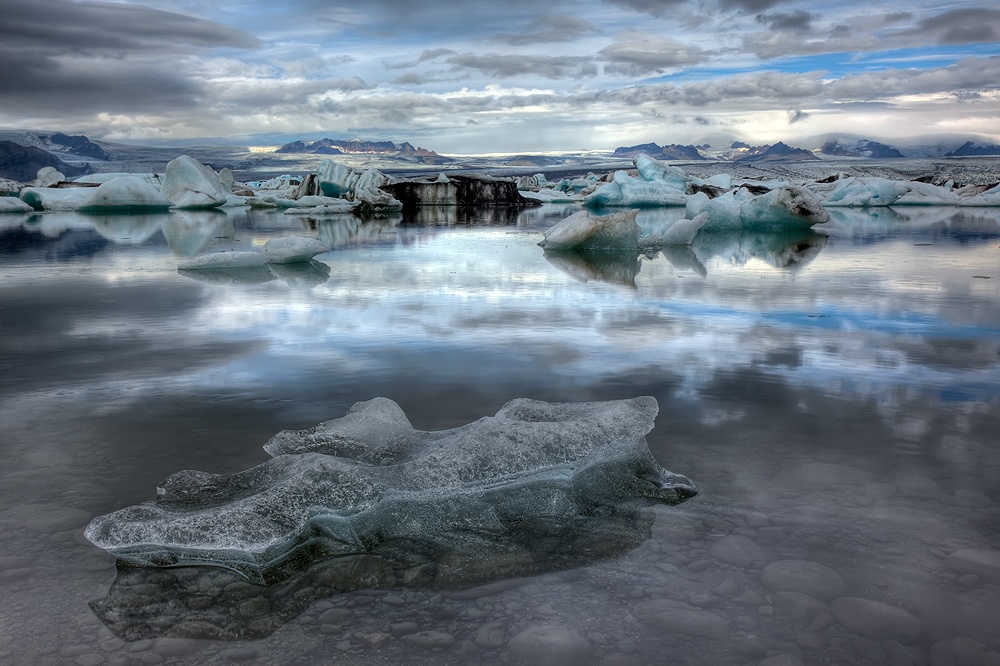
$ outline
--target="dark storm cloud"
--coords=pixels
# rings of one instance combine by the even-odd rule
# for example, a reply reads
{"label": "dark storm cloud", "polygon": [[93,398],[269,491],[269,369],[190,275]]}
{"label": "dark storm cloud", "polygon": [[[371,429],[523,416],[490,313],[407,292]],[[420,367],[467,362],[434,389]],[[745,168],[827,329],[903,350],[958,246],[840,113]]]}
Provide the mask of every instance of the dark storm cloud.
{"label": "dark storm cloud", "polygon": [[610,0],[610,3],[631,10],[656,16],[663,15],[671,11],[681,8],[685,5],[686,0]]}
{"label": "dark storm cloud", "polygon": [[772,30],[798,32],[808,32],[811,28],[811,22],[814,16],[810,13],[802,10],[798,10],[791,13],[783,13],[759,14],[754,18],[757,22],[765,25]]}
{"label": "dark storm cloud", "polygon": [[787,114],[789,124],[794,124],[803,120],[807,119],[810,115],[802,110],[793,108],[788,110]]}
{"label": "dark storm cloud", "polygon": [[720,0],[720,7],[727,10],[738,10],[747,13],[753,13],[762,12],[781,3],[785,0]]}
{"label": "dark storm cloud", "polygon": [[538,76],[550,79],[569,79],[597,76],[597,68],[591,58],[572,56],[516,55],[503,55],[491,53],[470,53],[455,54],[444,61],[455,68],[476,70],[487,76],[499,78],[518,76]]}
{"label": "dark storm cloud", "polygon": [[501,33],[493,36],[493,40],[515,46],[542,43],[573,41],[588,33],[599,32],[598,28],[589,22],[579,17],[568,15],[547,15],[532,21],[534,31],[513,34]]}
{"label": "dark storm cloud", "polygon": [[192,46],[197,49],[221,47],[252,48],[260,44],[258,39],[242,31],[202,19],[137,5],[98,2],[76,3],[63,0],[0,0],[0,43],[5,51],[19,49],[40,49],[49,54],[117,54],[134,51],[148,53],[152,50],[167,52],[189,52]]}
{"label": "dark storm cloud", "polygon": [[24,52],[9,52],[0,46],[0,58],[5,64],[0,70],[0,88],[3,92],[3,109],[8,112],[43,113],[48,109],[62,111],[70,108],[76,113],[109,111],[120,112],[140,112],[197,106],[203,90],[199,85],[158,62],[82,59],[69,62],[62,62],[38,53]]}
{"label": "dark storm cloud", "polygon": [[631,31],[621,35],[616,42],[601,50],[599,54],[609,65],[604,69],[607,72],[639,76],[669,68],[695,64],[704,60],[706,54],[696,48],[688,46],[674,40],[636,31]]}
{"label": "dark storm cloud", "polygon": [[986,43],[1000,41],[1000,9],[991,9],[975,7],[951,10],[923,20],[910,30],[904,32],[903,35],[921,38],[938,43],[951,44]]}
{"label": "dark storm cloud", "polygon": [[202,19],[136,5],[104,3],[76,3],[63,0],[0,0],[0,63],[0,83],[5,111],[43,112],[48,108],[72,108],[74,112],[132,112],[168,108],[194,107],[198,103],[201,87],[185,75],[175,60],[214,47],[252,48],[260,44],[256,38],[241,31]]}

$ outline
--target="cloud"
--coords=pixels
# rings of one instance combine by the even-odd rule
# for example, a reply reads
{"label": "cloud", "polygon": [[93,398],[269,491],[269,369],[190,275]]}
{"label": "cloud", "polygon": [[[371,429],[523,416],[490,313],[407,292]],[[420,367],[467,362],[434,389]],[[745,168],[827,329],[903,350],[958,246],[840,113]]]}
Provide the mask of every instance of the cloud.
{"label": "cloud", "polygon": [[99,2],[70,2],[66,0],[0,0],[0,43],[5,51],[19,49],[40,49],[49,54],[75,54],[102,55],[126,52],[190,52],[194,49],[226,47],[239,48],[255,48],[261,44],[259,39],[240,30],[203,19],[139,5]]}
{"label": "cloud", "polygon": [[614,43],[601,50],[598,54],[610,65],[604,69],[609,72],[639,76],[666,69],[699,63],[706,58],[706,54],[696,47],[691,47],[674,40],[657,36],[641,31],[627,31],[619,36]]}
{"label": "cloud", "polygon": [[719,0],[720,7],[725,10],[737,10],[746,13],[753,13],[762,12],[787,0]]}
{"label": "cloud", "polygon": [[787,111],[788,121],[790,125],[804,120],[811,115],[800,109],[793,108]]}
{"label": "cloud", "polygon": [[535,31],[516,34],[507,34],[503,33],[494,35],[492,40],[514,46],[520,46],[539,43],[564,42],[573,41],[586,34],[600,31],[596,26],[582,18],[570,15],[546,15],[532,21]]}
{"label": "cloud", "polygon": [[975,7],[950,10],[938,15],[921,20],[915,27],[902,33],[906,37],[910,37],[942,44],[963,44],[1000,42],[1000,9],[990,9]]}
{"label": "cloud", "polygon": [[550,79],[573,79],[595,77],[599,71],[590,57],[571,56],[521,55],[504,55],[492,53],[475,53],[469,52],[450,56],[445,61],[456,69],[473,69],[489,77],[500,78],[519,76],[537,76]]}
{"label": "cloud", "polygon": [[189,75],[190,57],[216,47],[251,49],[262,44],[257,38],[242,31],[199,18],[137,5],[100,2],[69,2],[65,0],[0,0],[0,63],[0,87],[4,92],[4,112],[29,112],[33,117],[72,108],[73,113],[101,112],[130,113],[197,107],[204,93],[202,83]]}
{"label": "cloud", "polygon": [[766,25],[770,30],[800,32],[809,32],[811,29],[811,22],[814,17],[811,13],[801,10],[789,13],[758,14],[754,19],[759,23]]}
{"label": "cloud", "polygon": [[678,8],[682,8],[686,4],[686,0],[610,0],[611,4],[635,11],[656,16],[661,16]]}

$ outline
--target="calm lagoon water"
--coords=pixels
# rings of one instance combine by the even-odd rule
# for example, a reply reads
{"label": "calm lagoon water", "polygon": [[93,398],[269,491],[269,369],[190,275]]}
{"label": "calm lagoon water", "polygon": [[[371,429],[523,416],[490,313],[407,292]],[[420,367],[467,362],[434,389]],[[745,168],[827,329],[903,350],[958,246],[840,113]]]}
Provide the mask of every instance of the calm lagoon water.
{"label": "calm lagoon water", "polygon": [[[551,205],[522,212],[425,210],[417,220],[310,219],[246,210],[148,216],[6,215],[0,226],[0,664],[400,663],[751,664],[789,653],[804,663],[994,664],[1000,646],[1000,211],[940,208],[835,212],[821,234],[715,237],[650,258],[548,255],[536,246],[543,230],[573,210]],[[485,552],[479,565],[490,585],[464,590],[393,581],[364,559],[311,572],[264,589],[218,569],[126,570],[86,541],[81,530],[94,516],[154,498],[158,482],[182,469],[231,474],[269,459],[261,447],[274,433],[342,416],[355,402],[383,395],[399,403],[417,429],[451,428],[490,415],[515,396],[562,402],[654,395],[661,409],[648,445],[662,465],[697,482],[702,494],[678,507],[655,507],[637,537],[527,572]],[[250,249],[282,234],[316,236],[334,247],[310,264],[239,272],[179,273],[178,261],[205,251]],[[682,211],[642,212],[645,227]]]}

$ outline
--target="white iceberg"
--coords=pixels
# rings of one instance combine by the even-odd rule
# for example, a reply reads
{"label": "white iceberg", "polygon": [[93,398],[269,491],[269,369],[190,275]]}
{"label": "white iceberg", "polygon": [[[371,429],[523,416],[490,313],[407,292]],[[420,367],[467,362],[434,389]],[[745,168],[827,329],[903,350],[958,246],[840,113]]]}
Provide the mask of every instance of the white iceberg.
{"label": "white iceberg", "polygon": [[269,259],[263,252],[251,251],[230,251],[228,252],[215,252],[198,256],[178,264],[178,269],[185,270],[227,269],[238,268],[255,268],[264,266]]}
{"label": "white iceberg", "polygon": [[571,190],[566,191],[562,191],[551,188],[541,188],[535,191],[527,190],[519,190],[520,195],[525,198],[535,200],[544,203],[576,203],[582,201],[583,197]]}
{"label": "white iceberg", "polygon": [[360,175],[347,166],[325,158],[320,162],[317,172],[320,188],[324,196],[338,197],[352,192]]}
{"label": "white iceberg", "polygon": [[35,210],[32,206],[18,198],[12,197],[0,196],[0,213],[31,213]]}
{"label": "white iceberg", "polygon": [[138,178],[158,188],[160,187],[161,181],[161,176],[154,173],[138,173],[116,172],[105,172],[103,173],[87,174],[74,178],[72,182],[81,183],[92,183],[101,184],[114,179],[125,177]]}
{"label": "white iceberg", "polygon": [[152,184],[141,178],[130,176],[123,176],[106,181],[96,188],[86,188],[82,190],[90,195],[75,208],[79,212],[140,211],[168,210],[173,203],[161,194]]}
{"label": "white iceberg", "polygon": [[217,174],[209,167],[186,155],[182,155],[169,162],[167,165],[160,189],[161,193],[172,202],[175,207],[184,209],[197,208],[210,208],[224,205],[227,201],[227,193],[220,182]]}
{"label": "white iceberg", "polygon": [[544,238],[538,245],[548,250],[614,250],[638,252],[641,229],[636,222],[637,210],[624,211],[604,216],[597,216],[584,209],[564,219],[544,232]]}
{"label": "white iceberg", "polygon": [[661,231],[653,233],[640,239],[640,244],[644,247],[691,245],[697,234],[709,219],[709,214],[703,211],[692,219],[684,218],[677,220]]}
{"label": "white iceberg", "polygon": [[43,167],[37,172],[36,179],[36,187],[48,188],[53,186],[58,183],[67,180],[64,174],[53,167],[49,166],[47,167]]}
{"label": "white iceberg", "polygon": [[20,199],[29,205],[35,210],[56,211],[70,211],[75,210],[88,199],[93,192],[93,188],[64,188],[28,187],[21,190]]}
{"label": "white iceberg", "polygon": [[264,245],[262,251],[268,263],[283,264],[307,262],[317,255],[329,251],[329,247],[321,241],[315,238],[295,236],[290,236],[269,239]]}
{"label": "white iceberg", "polygon": [[289,236],[269,239],[260,251],[239,251],[217,252],[198,256],[177,265],[180,270],[232,269],[255,268],[270,264],[288,264],[309,262],[316,255],[329,251],[329,247],[320,240],[308,237]]}
{"label": "white iceberg", "polygon": [[676,505],[697,494],[691,480],[663,469],[650,453],[644,437],[653,427],[658,407],[652,396],[627,400],[572,404],[519,399],[507,403],[497,414],[454,429],[432,432],[415,430],[397,404],[383,397],[355,404],[345,416],[302,431],[282,431],[264,446],[272,460],[231,476],[189,470],[176,473],[158,486],[157,499],[95,518],[84,531],[87,539],[127,563],[146,567],[201,563],[228,567],[256,580],[267,580],[272,572],[291,567],[305,568],[313,558],[412,551],[414,543],[444,552],[459,550],[484,557],[514,540],[531,537],[531,525],[581,520],[610,513],[628,513],[655,503]]}

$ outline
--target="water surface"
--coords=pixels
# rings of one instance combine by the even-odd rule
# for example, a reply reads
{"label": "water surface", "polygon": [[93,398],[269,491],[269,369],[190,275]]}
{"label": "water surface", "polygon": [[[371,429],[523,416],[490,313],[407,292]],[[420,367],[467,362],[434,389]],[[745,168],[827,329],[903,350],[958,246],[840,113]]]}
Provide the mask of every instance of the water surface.
{"label": "water surface", "polygon": [[[531,635],[555,651],[547,663],[755,664],[765,657],[791,652],[806,663],[926,663],[935,652],[999,649],[1000,611],[1000,213],[968,209],[835,210],[821,234],[716,236],[651,257],[548,254],[536,246],[543,230],[574,209],[550,205],[522,212],[426,209],[418,219],[312,219],[245,210],[141,216],[9,215],[0,218],[0,509],[0,662],[18,664],[287,663],[517,663]],[[494,413],[515,396],[558,401],[615,399],[654,395],[661,409],[648,445],[664,467],[695,479],[702,494],[680,506],[654,508],[653,523],[597,555],[527,574],[485,554],[481,565],[498,583],[464,592],[411,584],[382,586],[379,569],[362,560],[303,574],[283,587],[255,588],[220,570],[117,571],[111,559],[82,538],[91,517],[154,498],[157,483],[180,469],[232,474],[268,459],[261,447],[275,432],[341,416],[354,402],[384,395],[399,403],[417,429],[448,429]],[[316,236],[334,247],[310,264],[228,272],[177,272],[178,262],[202,252],[254,249],[273,236]],[[840,578],[802,600],[788,580],[790,559],[824,566]],[[679,212],[644,212],[638,222],[647,229]],[[987,563],[973,572],[968,561],[978,550]],[[864,629],[848,617],[866,612]],[[826,573],[803,578],[815,586]]]}

